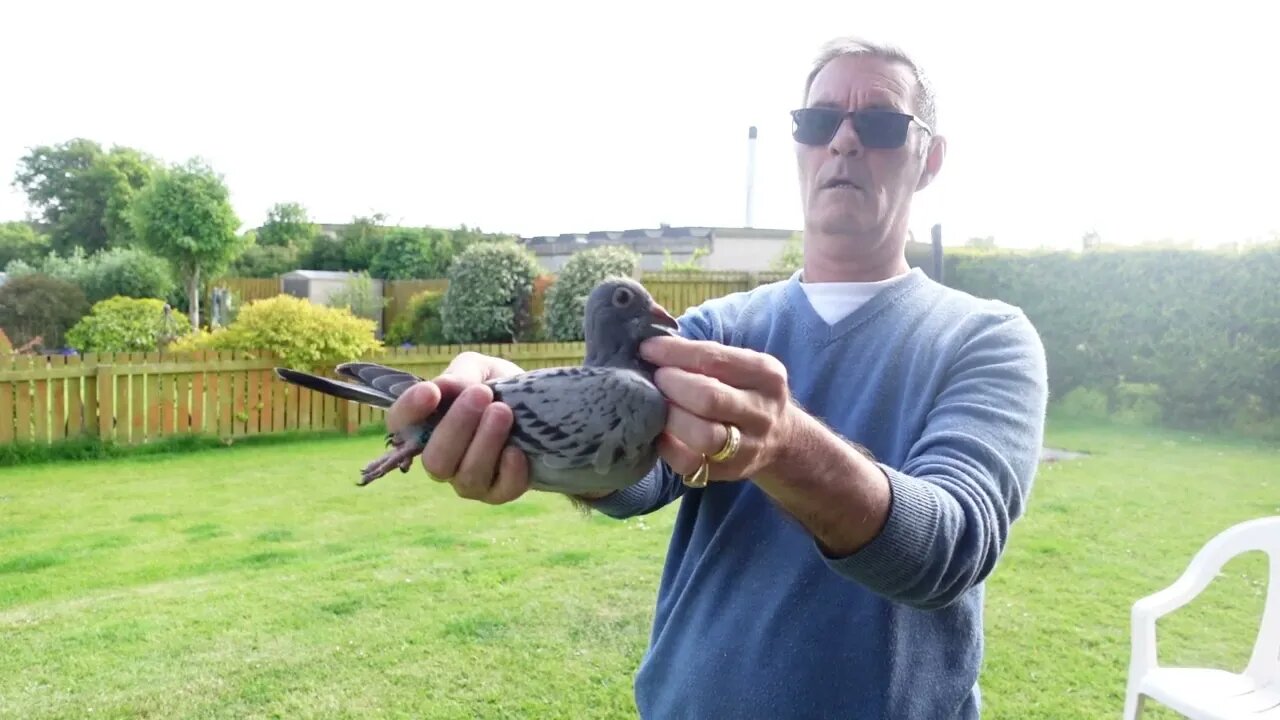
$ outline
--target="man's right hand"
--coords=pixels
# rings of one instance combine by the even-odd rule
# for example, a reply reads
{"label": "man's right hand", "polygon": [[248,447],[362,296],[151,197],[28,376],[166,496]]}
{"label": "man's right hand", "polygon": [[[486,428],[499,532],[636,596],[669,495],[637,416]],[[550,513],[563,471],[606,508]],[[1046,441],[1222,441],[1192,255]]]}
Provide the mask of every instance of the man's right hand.
{"label": "man's right hand", "polygon": [[434,412],[443,397],[457,398],[432,435],[422,455],[423,468],[435,479],[449,483],[460,497],[495,504],[505,503],[517,499],[529,489],[528,460],[524,453],[513,447],[505,447],[513,418],[511,409],[503,403],[493,402],[492,392],[483,382],[505,378],[521,373],[522,369],[509,361],[472,352],[458,354],[442,374],[430,381],[419,383],[401,395],[388,410],[386,420],[389,433],[419,421]]}

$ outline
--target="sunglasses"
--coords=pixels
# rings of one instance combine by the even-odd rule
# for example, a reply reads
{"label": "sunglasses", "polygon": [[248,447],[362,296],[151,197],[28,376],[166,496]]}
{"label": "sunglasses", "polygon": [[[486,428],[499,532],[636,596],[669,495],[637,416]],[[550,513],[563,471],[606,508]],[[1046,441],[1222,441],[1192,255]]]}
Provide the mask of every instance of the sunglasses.
{"label": "sunglasses", "polygon": [[797,142],[807,145],[826,145],[832,140],[844,119],[848,117],[852,119],[853,127],[864,147],[878,149],[896,149],[904,145],[911,122],[916,122],[928,132],[932,132],[927,124],[910,114],[880,109],[864,109],[850,112],[838,109],[821,107],[811,107],[792,111],[791,115],[794,121],[793,136]]}

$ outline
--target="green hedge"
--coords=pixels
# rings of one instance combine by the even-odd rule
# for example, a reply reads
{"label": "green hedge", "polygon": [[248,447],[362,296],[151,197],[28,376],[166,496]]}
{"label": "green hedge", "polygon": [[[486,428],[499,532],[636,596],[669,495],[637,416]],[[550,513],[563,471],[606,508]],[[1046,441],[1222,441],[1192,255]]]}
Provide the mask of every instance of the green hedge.
{"label": "green hedge", "polygon": [[1072,406],[1190,429],[1225,429],[1280,437],[1280,246],[1272,245],[1239,253],[1157,249],[1092,250],[1085,253],[984,253],[947,249],[945,283],[983,297],[998,298],[1022,307],[1036,326],[1046,346],[1052,396]]}

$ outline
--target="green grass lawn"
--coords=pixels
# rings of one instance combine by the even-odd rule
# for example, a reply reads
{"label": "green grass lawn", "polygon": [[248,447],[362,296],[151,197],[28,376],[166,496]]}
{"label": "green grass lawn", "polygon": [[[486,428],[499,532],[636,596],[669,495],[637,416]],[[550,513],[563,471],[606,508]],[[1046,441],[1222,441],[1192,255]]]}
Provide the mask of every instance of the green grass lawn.
{"label": "green grass lawn", "polygon": [[[0,718],[38,718],[632,717],[631,677],[646,642],[652,603],[674,508],[628,523],[580,515],[559,497],[532,495],[502,508],[461,501],[444,485],[398,473],[361,490],[351,483],[361,465],[381,448],[378,437],[366,436],[101,461],[48,464],[0,471]],[[1051,444],[1091,452],[1087,458],[1045,467],[1008,553],[989,584],[984,699],[989,718],[1118,718],[1129,651],[1128,608],[1134,600],[1172,582],[1204,540],[1234,522],[1280,511],[1280,453],[1273,447],[1171,433],[1055,422]],[[1235,560],[1201,599],[1160,626],[1162,660],[1240,668],[1247,657],[1267,579],[1260,557]]]}

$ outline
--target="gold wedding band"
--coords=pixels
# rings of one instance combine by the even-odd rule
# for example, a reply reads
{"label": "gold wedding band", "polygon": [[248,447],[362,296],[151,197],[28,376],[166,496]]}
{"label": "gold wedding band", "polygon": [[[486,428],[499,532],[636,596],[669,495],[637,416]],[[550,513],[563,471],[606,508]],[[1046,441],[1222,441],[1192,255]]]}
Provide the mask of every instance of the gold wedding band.
{"label": "gold wedding band", "polygon": [[692,477],[685,475],[681,475],[682,483],[691,488],[702,488],[706,487],[709,476],[709,464],[705,455],[703,455],[701,464],[698,470],[694,473]]}
{"label": "gold wedding band", "polygon": [[741,441],[741,432],[736,426],[730,423],[724,423],[727,433],[726,441],[722,448],[716,453],[709,458],[713,462],[720,463],[730,459],[736,454],[740,447]]}

